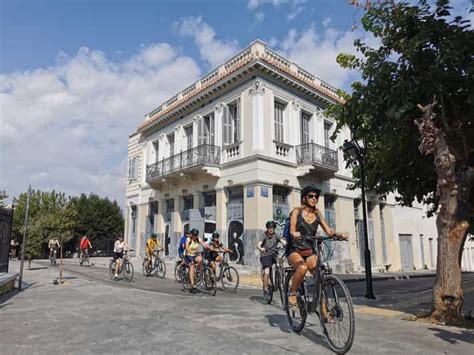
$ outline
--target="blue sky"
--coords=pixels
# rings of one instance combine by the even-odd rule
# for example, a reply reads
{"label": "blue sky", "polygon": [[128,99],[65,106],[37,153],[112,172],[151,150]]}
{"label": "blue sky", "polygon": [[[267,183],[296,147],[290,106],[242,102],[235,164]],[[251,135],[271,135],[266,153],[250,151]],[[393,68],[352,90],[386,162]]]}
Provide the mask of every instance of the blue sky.
{"label": "blue sky", "polygon": [[[125,194],[128,137],[143,120],[144,115],[258,38],[263,40],[280,53],[333,85],[347,89],[358,74],[341,69],[334,60],[338,53],[353,52],[353,41],[358,37],[376,46],[374,39],[362,32],[360,28],[353,30],[354,19],[362,14],[344,0],[224,0],[218,1],[148,0],[0,0],[0,190],[5,189],[11,197],[26,190],[28,185],[44,190],[56,189],[72,195],[93,192],[116,200],[123,206]],[[456,13],[467,16],[471,0],[453,0]]]}

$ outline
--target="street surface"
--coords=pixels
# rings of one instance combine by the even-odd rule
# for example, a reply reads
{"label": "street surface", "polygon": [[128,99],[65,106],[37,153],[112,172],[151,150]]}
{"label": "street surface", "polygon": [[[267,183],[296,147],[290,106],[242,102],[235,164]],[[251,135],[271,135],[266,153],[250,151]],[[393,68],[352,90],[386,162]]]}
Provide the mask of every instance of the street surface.
{"label": "street surface", "polygon": [[[32,270],[25,272],[24,279],[27,285],[23,293],[12,292],[0,300],[0,353],[61,353],[65,352],[120,353],[146,353],[150,352],[188,354],[202,353],[219,354],[305,353],[331,353],[327,348],[317,319],[310,315],[306,328],[298,335],[290,332],[284,311],[277,305],[263,305],[260,290],[251,288],[241,289],[235,294],[228,294],[219,289],[215,298],[202,293],[192,295],[181,290],[180,285],[169,279],[146,278],[141,275],[141,270],[136,270],[135,281],[128,285],[121,281],[110,281],[107,268],[67,265],[65,273],[66,282],[62,285],[54,285],[52,281],[58,277],[58,268],[47,267],[47,262],[34,262]],[[356,305],[356,335],[351,354],[384,353],[472,354],[474,335],[472,330],[426,324],[401,320],[406,304],[396,299],[409,297],[409,289],[415,293],[412,299],[423,297],[432,278],[397,281],[377,281],[374,286],[380,300],[368,302],[357,296],[363,295],[364,283],[349,283]],[[472,299],[474,278],[471,273],[466,281],[469,289],[464,296]],[[405,289],[405,294],[389,292],[395,287]],[[12,262],[10,270],[18,270],[18,262]],[[388,304],[380,309],[380,303]]]}

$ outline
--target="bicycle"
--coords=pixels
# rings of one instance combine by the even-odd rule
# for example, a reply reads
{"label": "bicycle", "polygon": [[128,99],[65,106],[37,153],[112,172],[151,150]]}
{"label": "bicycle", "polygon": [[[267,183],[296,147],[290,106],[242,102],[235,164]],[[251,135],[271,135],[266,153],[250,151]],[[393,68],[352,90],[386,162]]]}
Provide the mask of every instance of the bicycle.
{"label": "bicycle", "polygon": [[[284,263],[284,257],[280,253],[286,249],[281,247],[277,249],[276,263],[271,265],[269,276],[269,285],[267,292],[263,288],[263,293],[264,299],[268,305],[273,301],[273,293],[277,290],[279,291],[281,303],[282,307],[285,307],[284,298],[284,278],[285,268],[283,267]],[[264,272],[262,269],[262,281]]]}
{"label": "bicycle", "polygon": [[[122,260],[121,265],[118,271],[118,275],[123,274],[123,279],[129,283],[133,280],[134,273],[134,270],[133,265],[129,259],[128,252],[129,251],[124,251],[124,254]],[[109,266],[110,278],[113,280],[117,280],[117,278],[115,278],[116,260],[112,259],[110,264]]]}
{"label": "bicycle", "polygon": [[166,266],[162,259],[159,256],[159,252],[155,250],[153,264],[149,263],[148,262],[148,254],[143,261],[142,265],[142,269],[144,276],[149,276],[153,274],[158,277],[164,279],[166,274]]}
{"label": "bicycle", "polygon": [[89,255],[88,251],[83,251],[85,252],[82,252],[80,260],[80,265],[83,266],[90,266],[90,262]]}
{"label": "bicycle", "polygon": [[[215,296],[217,289],[217,281],[207,259],[203,258],[203,260],[200,266],[195,265],[194,282],[195,288],[200,287],[202,283],[206,291],[208,291],[211,296]],[[183,290],[191,290],[190,270],[190,266],[185,262],[181,267],[181,281]]]}
{"label": "bicycle", "polygon": [[50,254],[50,258],[51,266],[57,266],[56,256],[57,254],[57,249],[53,249]]}
{"label": "bicycle", "polygon": [[[317,241],[317,249],[318,261],[313,276],[314,284],[310,293],[308,285],[305,278],[299,287],[297,293],[297,311],[288,306],[288,297],[294,271],[293,268],[287,268],[287,273],[285,283],[285,309],[290,326],[294,332],[299,333],[304,327],[308,313],[316,313],[320,321],[323,332],[330,349],[337,353],[343,354],[349,351],[352,345],[354,338],[355,326],[353,305],[349,291],[345,283],[336,276],[332,274],[332,270],[327,263],[321,263],[322,253],[322,242],[331,238],[323,237],[305,237]],[[344,321],[348,322],[348,327],[343,326]],[[343,333],[347,330],[347,335]],[[346,307],[343,306],[344,300]]]}
{"label": "bicycle", "polygon": [[[237,269],[229,265],[229,252],[223,252],[223,259],[217,266],[215,276],[216,283],[220,281],[225,292],[233,293],[237,291],[239,284],[240,277]],[[220,270],[217,272],[217,268]]]}

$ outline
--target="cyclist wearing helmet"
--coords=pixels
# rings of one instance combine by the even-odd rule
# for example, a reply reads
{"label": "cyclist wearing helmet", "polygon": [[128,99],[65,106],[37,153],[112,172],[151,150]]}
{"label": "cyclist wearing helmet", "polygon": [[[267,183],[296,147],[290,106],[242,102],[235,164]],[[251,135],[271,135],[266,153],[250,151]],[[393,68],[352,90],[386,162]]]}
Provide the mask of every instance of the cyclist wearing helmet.
{"label": "cyclist wearing helmet", "polygon": [[202,262],[202,258],[199,254],[198,249],[199,251],[199,245],[202,245],[205,249],[209,250],[210,248],[199,236],[199,231],[196,229],[191,229],[191,238],[186,239],[185,251],[184,256],[185,256],[184,260],[186,264],[190,267],[189,273],[191,285],[191,293],[196,293],[195,278],[195,270],[196,264],[199,268]]}
{"label": "cyclist wearing helmet", "polygon": [[[153,256],[155,256],[158,250],[160,250],[160,242],[157,240],[157,236],[156,233],[151,233],[151,238],[147,240],[145,250],[147,258],[147,267],[151,269]],[[162,251],[164,249],[162,248],[161,248]]]}
{"label": "cyclist wearing helmet", "polygon": [[268,288],[270,272],[272,265],[276,263],[277,249],[279,242],[284,246],[286,242],[281,237],[275,234],[275,230],[277,225],[275,221],[268,221],[266,224],[266,230],[260,239],[257,244],[257,248],[261,254],[260,260],[262,267],[262,279],[264,290],[264,295],[268,294]]}
{"label": "cyclist wearing helmet", "polygon": [[317,208],[317,204],[321,191],[313,185],[308,185],[302,191],[302,205],[294,209],[290,215],[290,233],[292,237],[289,246],[288,262],[295,270],[291,287],[288,299],[289,307],[293,309],[297,308],[297,304],[296,293],[308,270],[313,273],[317,263],[317,256],[315,252],[315,246],[313,241],[304,237],[312,236],[316,236],[319,224],[326,234],[331,237],[338,239],[347,239],[347,237],[335,232],[327,223],[321,211]]}
{"label": "cyclist wearing helmet", "polygon": [[210,266],[215,273],[217,263],[220,263],[223,259],[223,257],[219,255],[219,252],[227,252],[231,253],[233,251],[229,249],[224,247],[223,243],[219,240],[220,236],[218,232],[214,232],[212,235],[212,240],[210,246],[209,256]]}

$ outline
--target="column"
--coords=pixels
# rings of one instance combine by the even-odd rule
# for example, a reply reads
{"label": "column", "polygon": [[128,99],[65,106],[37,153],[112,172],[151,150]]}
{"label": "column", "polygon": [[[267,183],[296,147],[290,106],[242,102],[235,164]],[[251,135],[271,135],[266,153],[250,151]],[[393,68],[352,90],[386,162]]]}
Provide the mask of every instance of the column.
{"label": "column", "polygon": [[[371,254],[375,252],[375,265],[371,267],[383,265],[383,252],[382,248],[381,229],[380,212],[380,208],[379,203],[374,203],[372,213],[372,218],[374,225],[374,237],[375,251],[371,250]],[[419,242],[419,238],[418,240],[416,236],[413,241],[415,244],[415,240]],[[416,260],[416,258],[413,259]],[[413,249],[416,250],[418,249]]]}
{"label": "column", "polygon": [[222,188],[217,190],[216,191],[216,229],[218,233],[219,233],[221,237],[221,241],[223,242],[226,247],[228,247],[227,228],[227,196],[224,189]]}
{"label": "column", "polygon": [[290,211],[299,206],[301,206],[301,189],[297,188],[292,188],[292,190],[291,190],[288,198],[289,200]]}
{"label": "column", "polygon": [[169,255],[173,257],[177,255],[177,250],[179,242],[183,232],[183,225],[181,215],[182,211],[184,207],[184,201],[181,195],[174,197],[174,210],[172,218],[172,225],[170,229],[170,234],[171,232],[170,238]]}
{"label": "column", "polygon": [[125,212],[124,227],[124,231],[123,236],[124,234],[124,239],[128,244],[129,240],[129,236],[130,232],[129,230],[130,222],[129,223],[130,217],[130,208],[127,204],[127,206],[125,206]]}
{"label": "column", "polygon": [[158,210],[157,227],[158,239],[159,239],[162,246],[164,246],[165,234],[165,222],[166,204],[166,200],[164,199],[159,199],[158,206]]}
{"label": "column", "polygon": [[398,239],[395,235],[394,231],[393,218],[394,207],[386,204],[383,211],[384,213],[384,221],[386,237],[387,253],[387,260],[390,267],[389,271],[395,271],[400,270],[401,266],[400,255],[400,249]]}
{"label": "column", "polygon": [[250,94],[252,98],[252,123],[253,131],[252,142],[253,142],[252,146],[254,151],[264,151],[264,96],[265,90],[262,83],[258,80],[256,80],[253,86],[250,90]]}
{"label": "column", "polygon": [[338,257],[338,261],[340,268],[339,272],[354,272],[356,265],[360,265],[359,260],[359,256],[357,246],[357,239],[355,227],[355,221],[353,199],[338,196],[335,203],[336,217],[336,227],[338,232],[349,232],[349,239],[347,243],[337,242],[338,249],[340,249]]}
{"label": "column", "polygon": [[148,210],[148,203],[146,203],[137,205],[138,212],[137,225],[137,238],[136,245],[131,247],[135,249],[135,256],[141,256],[144,250],[144,246],[146,242],[146,240],[149,236],[145,235],[146,223],[147,214]]}

